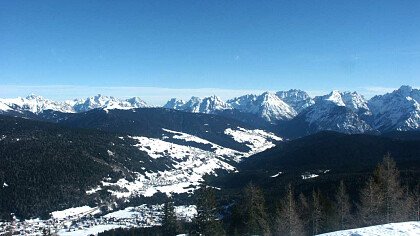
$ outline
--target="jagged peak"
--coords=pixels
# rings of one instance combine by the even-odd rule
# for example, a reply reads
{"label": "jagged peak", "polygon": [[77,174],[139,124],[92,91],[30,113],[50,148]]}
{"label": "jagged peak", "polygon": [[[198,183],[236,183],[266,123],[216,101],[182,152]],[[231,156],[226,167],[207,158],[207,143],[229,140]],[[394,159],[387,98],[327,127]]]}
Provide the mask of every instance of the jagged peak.
{"label": "jagged peak", "polygon": [[27,100],[45,100],[42,96],[34,94],[35,93],[32,93],[27,96],[26,97]]}

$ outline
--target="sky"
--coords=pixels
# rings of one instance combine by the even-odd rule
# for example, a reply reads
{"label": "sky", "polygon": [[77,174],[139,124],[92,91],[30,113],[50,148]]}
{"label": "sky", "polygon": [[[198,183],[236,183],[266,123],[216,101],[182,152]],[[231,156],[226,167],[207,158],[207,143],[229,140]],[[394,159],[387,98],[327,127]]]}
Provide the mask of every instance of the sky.
{"label": "sky", "polygon": [[296,88],[308,91],[312,95],[324,94],[334,89],[358,91],[368,97],[390,91],[404,84],[420,87],[420,1],[397,0],[391,1],[362,0],[358,1],[331,0],[221,1],[194,0],[146,1],[105,0],[39,1],[2,0],[0,4],[0,97],[25,96],[30,93],[36,93],[51,99],[65,99],[90,96],[100,93],[121,97],[139,96],[151,104],[160,104],[172,97],[206,96],[215,94],[225,98],[264,91],[275,91]]}

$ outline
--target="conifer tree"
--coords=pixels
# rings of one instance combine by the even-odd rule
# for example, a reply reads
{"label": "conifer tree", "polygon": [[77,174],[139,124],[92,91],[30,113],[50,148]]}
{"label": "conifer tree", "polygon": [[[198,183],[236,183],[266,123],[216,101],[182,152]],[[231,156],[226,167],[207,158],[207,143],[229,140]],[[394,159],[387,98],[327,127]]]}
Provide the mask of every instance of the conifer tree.
{"label": "conifer tree", "polygon": [[374,172],[374,176],[368,180],[365,188],[361,191],[359,211],[360,217],[365,225],[372,225],[379,224],[402,221],[409,219],[410,209],[412,206],[408,193],[405,191],[400,182],[399,173],[395,163],[388,153],[384,158],[382,163],[378,165]]}
{"label": "conifer tree", "polygon": [[265,202],[263,194],[261,190],[256,186],[251,183],[245,187],[244,192],[242,207],[244,220],[244,224],[246,233],[253,235],[269,235],[270,231],[269,228],[268,219],[265,207]]}
{"label": "conifer tree", "polygon": [[336,203],[336,211],[338,218],[339,222],[339,229],[341,230],[346,229],[350,227],[352,223],[351,206],[348,193],[345,185],[343,181],[340,181],[340,185],[339,186],[335,197]]}
{"label": "conifer tree", "polygon": [[322,228],[323,218],[324,218],[323,213],[324,213],[322,208],[321,201],[321,194],[319,190],[315,191],[316,190],[313,190],[312,195],[312,202],[311,213],[312,227],[312,231],[313,235],[315,235],[319,234]]}
{"label": "conifer tree", "polygon": [[298,207],[298,212],[301,218],[303,226],[305,232],[308,232],[310,227],[311,218],[310,209],[310,205],[306,196],[302,193],[299,194]]}
{"label": "conifer tree", "polygon": [[275,227],[276,235],[281,235],[298,236],[304,234],[304,229],[303,224],[298,212],[293,190],[291,184],[288,184],[286,191],[286,196],[281,201],[277,216],[275,222]]}
{"label": "conifer tree", "polygon": [[163,235],[166,236],[172,236],[177,234],[177,230],[178,228],[177,224],[177,220],[174,207],[173,202],[169,201],[164,204],[162,223],[162,227]]}
{"label": "conifer tree", "polygon": [[218,219],[217,204],[214,189],[209,187],[203,186],[197,191],[197,204],[196,202],[197,210],[197,218],[196,216],[197,231],[201,234],[205,236],[210,236],[214,235],[215,236],[224,235],[224,231],[221,223]]}
{"label": "conifer tree", "polygon": [[408,199],[404,193],[404,189],[401,185],[400,181],[399,172],[396,166],[396,164],[388,153],[384,158],[382,163],[378,166],[375,172],[375,179],[377,179],[379,185],[383,196],[383,203],[382,210],[385,214],[385,223],[395,222],[402,221],[406,220],[409,214],[408,204]]}

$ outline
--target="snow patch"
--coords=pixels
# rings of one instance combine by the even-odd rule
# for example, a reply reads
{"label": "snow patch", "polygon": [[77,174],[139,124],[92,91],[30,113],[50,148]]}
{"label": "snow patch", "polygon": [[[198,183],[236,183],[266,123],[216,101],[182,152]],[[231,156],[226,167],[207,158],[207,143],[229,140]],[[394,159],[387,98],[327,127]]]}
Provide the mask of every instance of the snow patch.
{"label": "snow patch", "polygon": [[301,176],[303,180],[319,177],[319,175],[315,174],[303,174],[305,175],[301,175]]}
{"label": "snow patch", "polygon": [[420,222],[416,222],[412,221],[414,222],[393,223],[381,225],[367,227],[347,230],[339,231],[323,234],[320,235],[324,236],[381,236],[387,235],[402,236],[416,236],[420,235]]}

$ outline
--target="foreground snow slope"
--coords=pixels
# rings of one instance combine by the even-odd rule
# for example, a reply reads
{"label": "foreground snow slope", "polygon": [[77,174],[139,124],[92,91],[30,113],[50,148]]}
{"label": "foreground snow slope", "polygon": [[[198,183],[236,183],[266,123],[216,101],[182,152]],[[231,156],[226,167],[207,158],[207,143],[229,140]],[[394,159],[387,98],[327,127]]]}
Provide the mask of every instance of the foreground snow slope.
{"label": "foreground snow slope", "polygon": [[387,235],[400,236],[415,236],[413,235],[420,236],[420,222],[414,222],[393,223],[381,225],[367,227],[348,230],[339,231],[323,234],[323,236],[383,236]]}

